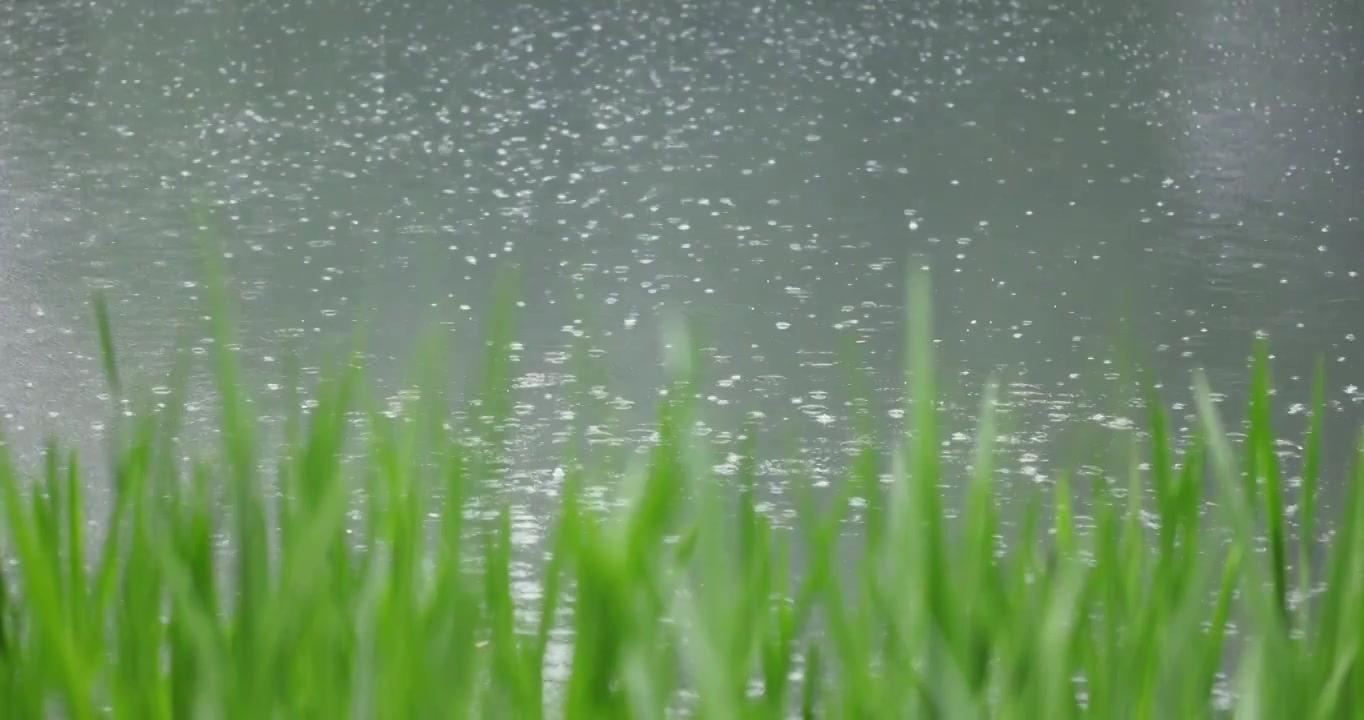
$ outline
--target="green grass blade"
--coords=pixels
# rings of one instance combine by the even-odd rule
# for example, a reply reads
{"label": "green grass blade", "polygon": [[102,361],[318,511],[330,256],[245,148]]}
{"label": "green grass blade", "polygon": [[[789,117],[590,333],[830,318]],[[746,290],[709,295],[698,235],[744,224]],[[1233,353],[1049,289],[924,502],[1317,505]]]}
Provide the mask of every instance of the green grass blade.
{"label": "green grass blade", "polygon": [[1311,605],[1310,598],[1312,589],[1313,563],[1312,550],[1316,543],[1316,502],[1320,480],[1322,419],[1325,409],[1324,395],[1325,379],[1325,364],[1318,360],[1314,374],[1313,387],[1308,430],[1304,445],[1303,471],[1302,482],[1299,491],[1300,518],[1299,523],[1298,562],[1299,592],[1301,603],[1298,620],[1300,627],[1307,628],[1311,622]]}
{"label": "green grass blade", "polygon": [[1283,480],[1279,470],[1277,456],[1274,451],[1274,441],[1269,394],[1270,374],[1267,345],[1262,339],[1257,345],[1252,375],[1252,412],[1251,423],[1254,428],[1254,447],[1249,451],[1255,455],[1265,490],[1265,513],[1270,553],[1270,569],[1274,592],[1274,602],[1284,621],[1288,621],[1288,604],[1287,559],[1284,522],[1284,501]]}

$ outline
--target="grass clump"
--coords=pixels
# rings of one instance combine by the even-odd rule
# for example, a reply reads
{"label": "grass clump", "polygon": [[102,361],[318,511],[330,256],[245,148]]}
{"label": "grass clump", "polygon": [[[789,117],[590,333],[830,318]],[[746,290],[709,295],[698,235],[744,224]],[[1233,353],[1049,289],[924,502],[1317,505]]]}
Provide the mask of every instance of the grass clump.
{"label": "grass clump", "polygon": [[[584,502],[585,462],[569,462],[530,617],[514,591],[509,513],[469,513],[494,501],[509,384],[507,317],[498,318],[479,404],[487,422],[452,430],[433,355],[419,408],[397,419],[372,408],[358,366],[339,361],[317,390],[306,418],[292,399],[281,451],[268,474],[229,346],[231,324],[220,301],[215,308],[222,447],[215,459],[185,463],[177,451],[178,394],[161,413],[136,412],[112,428],[114,499],[93,542],[83,500],[89,480],[77,456],[51,444],[36,474],[0,457],[0,718],[232,718],[297,717],[663,718],[683,714],[709,718],[1031,718],[1360,717],[1364,712],[1364,522],[1363,463],[1353,469],[1329,547],[1316,540],[1321,401],[1319,383],[1297,502],[1300,544],[1291,548],[1284,522],[1289,498],[1270,425],[1268,368],[1263,352],[1254,367],[1247,441],[1232,445],[1204,380],[1197,379],[1200,432],[1177,463],[1159,401],[1151,396],[1143,452],[1117,474],[1129,480],[1124,492],[1094,489],[1082,530],[1067,479],[1029,503],[1007,544],[993,486],[994,390],[985,392],[972,471],[959,523],[944,520],[925,282],[911,282],[908,386],[915,408],[901,447],[864,449],[831,497],[800,492],[798,528],[780,531],[757,509],[753,432],[734,478],[716,479],[686,431],[693,421],[686,374],[680,370],[660,410],[658,444],[621,492],[627,502],[605,515]],[[125,399],[102,303],[98,322],[112,395]],[[855,547],[846,542],[846,516],[854,496],[866,501]],[[555,638],[568,638],[563,678],[547,678]],[[347,437],[356,412],[367,415],[364,437]],[[358,444],[361,461],[352,467],[340,459]]]}

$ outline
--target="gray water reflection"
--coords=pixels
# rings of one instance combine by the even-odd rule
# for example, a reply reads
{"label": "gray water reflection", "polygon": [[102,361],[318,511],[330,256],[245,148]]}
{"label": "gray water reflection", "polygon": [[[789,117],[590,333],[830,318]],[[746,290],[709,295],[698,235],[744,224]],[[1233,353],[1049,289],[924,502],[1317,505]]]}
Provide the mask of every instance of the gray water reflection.
{"label": "gray water reflection", "polygon": [[[517,346],[522,530],[533,543],[536,496],[553,492],[557,446],[582,397],[616,417],[593,428],[592,439],[627,450],[649,441],[648,413],[659,386],[659,319],[684,308],[698,321],[707,367],[708,432],[722,473],[740,421],[754,418],[770,437],[803,436],[790,458],[831,479],[849,450],[850,414],[866,406],[888,438],[896,420],[904,271],[925,264],[935,270],[937,339],[952,420],[945,453],[965,453],[979,386],[994,372],[1004,380],[1009,434],[1003,466],[1015,483],[1038,483],[1121,439],[1142,416],[1121,376],[1126,359],[1154,367],[1180,426],[1187,424],[1189,371],[1202,366],[1229,396],[1241,390],[1250,337],[1263,332],[1275,341],[1286,438],[1302,430],[1311,364],[1320,352],[1328,362],[1334,468],[1360,415],[1364,172],[1364,18],[1349,4],[1036,2],[571,2],[18,0],[0,5],[0,414],[22,442],[49,428],[91,440],[105,415],[86,302],[90,289],[108,289],[117,313],[126,364],[150,383],[171,364],[168,349],[183,332],[203,352],[196,226],[208,207],[241,301],[241,344],[264,407],[282,392],[273,370],[291,343],[315,350],[304,363],[313,370],[356,318],[372,319],[371,354],[384,389],[400,401],[400,370],[425,325],[450,330],[458,343],[476,338],[497,265],[515,263],[526,289]],[[573,349],[584,344],[605,366],[600,389],[574,380]],[[859,405],[842,352],[851,345],[871,379],[873,398]],[[210,403],[190,406],[190,425],[211,426]],[[771,464],[768,476],[779,494],[787,467]]]}

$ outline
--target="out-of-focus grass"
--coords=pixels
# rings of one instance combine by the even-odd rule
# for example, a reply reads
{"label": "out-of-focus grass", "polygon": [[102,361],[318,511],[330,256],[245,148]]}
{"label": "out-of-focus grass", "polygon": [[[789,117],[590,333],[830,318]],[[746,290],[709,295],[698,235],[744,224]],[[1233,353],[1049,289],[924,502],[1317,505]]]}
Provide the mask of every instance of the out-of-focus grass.
{"label": "out-of-focus grass", "polygon": [[[984,393],[975,458],[959,522],[943,519],[926,280],[910,282],[907,387],[915,409],[900,447],[864,449],[830,499],[802,490],[796,530],[778,530],[756,509],[755,430],[734,478],[716,478],[686,432],[693,421],[685,350],[659,413],[659,442],[622,492],[627,502],[611,513],[590,510],[582,495],[591,457],[569,462],[543,566],[537,620],[526,622],[512,588],[510,520],[505,510],[490,522],[461,510],[497,476],[509,396],[509,315],[494,318],[475,426],[455,427],[447,418],[439,351],[422,356],[423,402],[399,419],[373,410],[358,365],[343,359],[330,368],[305,418],[295,397],[268,493],[256,431],[231,352],[228,307],[214,301],[222,447],[215,458],[185,464],[176,452],[178,395],[160,412],[121,417],[112,432],[113,502],[92,555],[82,501],[87,481],[77,457],[53,442],[39,473],[22,473],[0,455],[0,717],[234,718],[295,717],[664,718],[682,712],[710,718],[863,717],[946,718],[1192,718],[1224,713],[1247,718],[1364,718],[1364,491],[1356,464],[1329,546],[1316,546],[1321,393],[1318,385],[1300,487],[1288,488],[1274,451],[1266,354],[1254,364],[1247,442],[1232,447],[1204,379],[1198,377],[1199,437],[1177,464],[1159,398],[1148,397],[1147,443],[1124,469],[1128,493],[1095,489],[1091,529],[1078,530],[1066,478],[1032,503],[1006,549],[993,484],[994,388]],[[109,317],[98,302],[98,327],[112,396],[134,402],[117,369]],[[566,681],[546,682],[552,630],[572,629]],[[855,549],[840,540],[853,495],[868,501]],[[1300,544],[1290,552],[1284,524],[1287,505],[1297,504]],[[346,437],[355,411],[369,413],[365,437]],[[363,460],[355,468],[341,463],[342,449],[359,442]],[[1216,709],[1217,687],[1231,688],[1231,708]]]}

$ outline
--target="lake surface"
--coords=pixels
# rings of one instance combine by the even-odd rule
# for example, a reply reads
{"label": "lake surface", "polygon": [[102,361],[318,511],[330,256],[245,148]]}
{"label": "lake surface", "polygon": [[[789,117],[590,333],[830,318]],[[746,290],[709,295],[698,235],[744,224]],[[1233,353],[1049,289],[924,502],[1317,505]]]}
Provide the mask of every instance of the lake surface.
{"label": "lake surface", "polygon": [[[554,491],[558,444],[574,419],[605,412],[590,437],[625,450],[650,442],[649,413],[661,383],[661,319],[683,310],[696,321],[705,367],[706,438],[716,446],[719,473],[746,418],[765,432],[770,487],[778,494],[793,462],[832,482],[848,455],[852,414],[871,411],[887,441],[897,423],[905,272],[932,267],[937,347],[950,426],[944,453],[963,456],[982,385],[993,373],[1004,382],[1007,482],[1030,486],[1119,445],[1143,418],[1125,364],[1139,361],[1157,373],[1178,426],[1189,426],[1189,373],[1201,366],[1231,399],[1243,392],[1252,337],[1267,334],[1275,353],[1286,456],[1304,428],[1314,360],[1326,361],[1330,468],[1338,473],[1364,406],[1364,12],[1357,2],[881,2],[823,1],[577,2],[326,0],[5,0],[0,3],[0,415],[23,454],[48,430],[92,444],[107,418],[88,300],[96,287],[110,295],[124,367],[149,386],[169,369],[178,338],[205,350],[198,225],[209,216],[241,307],[240,345],[263,416],[281,392],[277,366],[293,343],[313,370],[359,318],[370,320],[370,358],[383,392],[402,402],[402,369],[426,328],[437,328],[473,352],[499,265],[515,264],[524,290],[517,338],[519,528],[533,544],[535,497]],[[602,369],[602,380],[575,379],[575,348],[587,348]],[[196,399],[187,410],[192,433],[213,426],[212,402]],[[852,389],[853,364],[869,375],[870,399]],[[781,438],[804,438],[789,454]]]}

